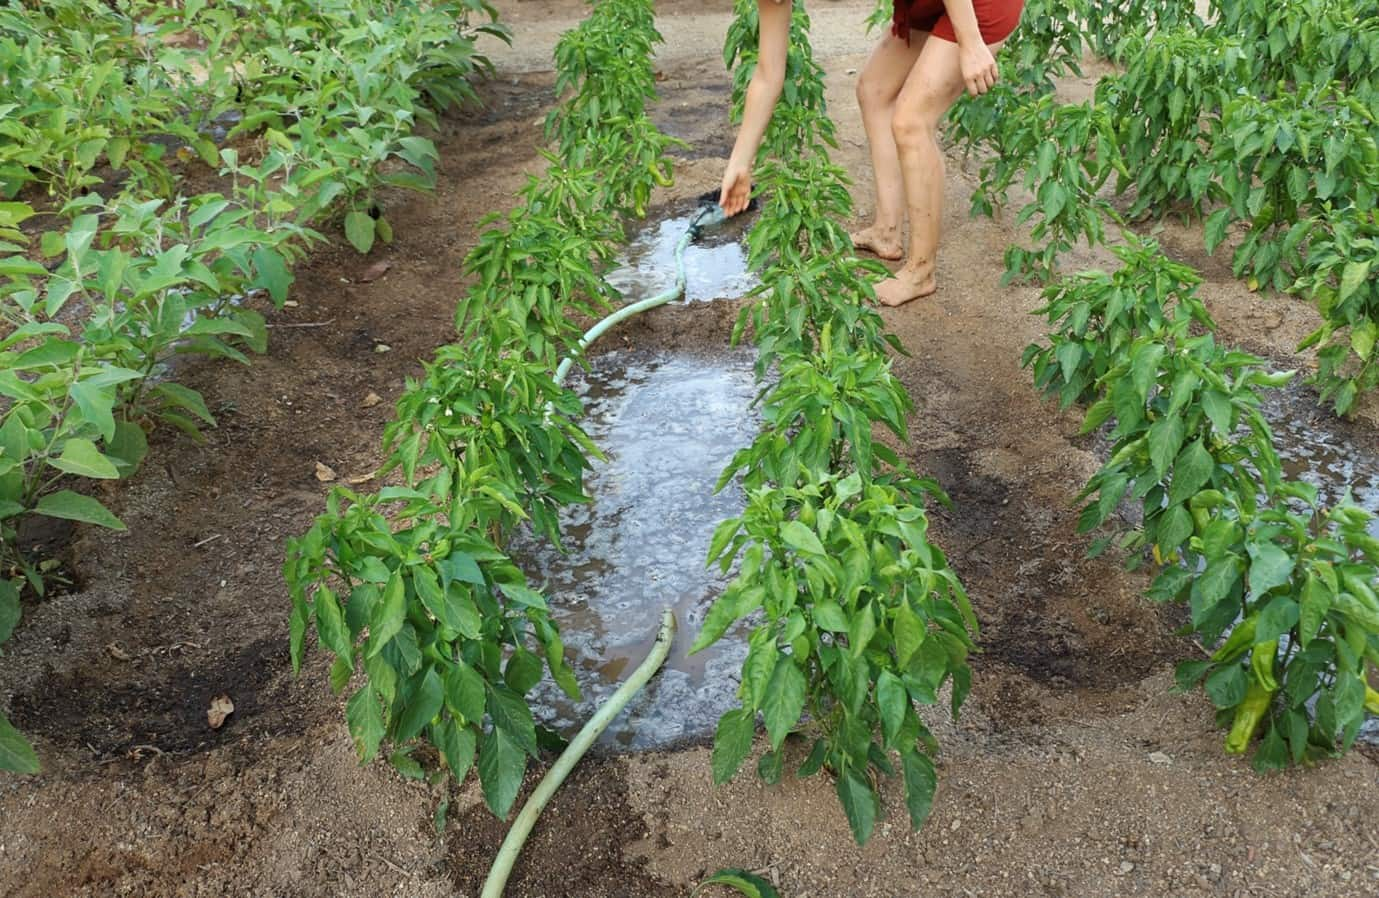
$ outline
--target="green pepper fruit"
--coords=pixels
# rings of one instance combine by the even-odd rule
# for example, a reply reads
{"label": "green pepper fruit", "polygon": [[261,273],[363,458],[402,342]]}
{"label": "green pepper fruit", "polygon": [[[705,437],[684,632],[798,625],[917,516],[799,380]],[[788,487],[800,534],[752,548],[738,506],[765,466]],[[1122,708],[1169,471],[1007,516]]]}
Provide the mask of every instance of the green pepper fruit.
{"label": "green pepper fruit", "polygon": [[1253,739],[1255,733],[1271,705],[1276,690],[1267,689],[1257,681],[1251,680],[1246,696],[1237,708],[1232,727],[1226,739],[1225,750],[1228,754],[1243,754]]}
{"label": "green pepper fruit", "polygon": [[1256,643],[1252,649],[1251,660],[1251,668],[1257,682],[1266,689],[1273,691],[1278,690],[1278,684],[1274,672],[1274,667],[1278,646],[1278,640],[1271,640],[1266,642]]}
{"label": "green pepper fruit", "polygon": [[1258,621],[1258,612],[1245,619],[1233,629],[1227,639],[1211,656],[1211,660],[1219,663],[1233,660],[1243,654],[1245,650],[1254,644],[1254,638]]}

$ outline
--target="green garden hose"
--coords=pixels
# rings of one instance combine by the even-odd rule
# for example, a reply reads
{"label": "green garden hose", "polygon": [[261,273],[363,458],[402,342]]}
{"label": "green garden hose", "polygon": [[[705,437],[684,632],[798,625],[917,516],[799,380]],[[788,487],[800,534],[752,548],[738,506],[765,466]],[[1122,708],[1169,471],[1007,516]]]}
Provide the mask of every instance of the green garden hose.
{"label": "green garden hose", "polygon": [[[672,287],[659,294],[623,307],[604,318],[586,332],[579,342],[580,353],[614,326],[640,313],[680,298],[685,292],[687,280],[685,254],[690,243],[697,238],[707,229],[720,224],[727,219],[720,206],[714,204],[702,206],[675,247],[676,279]],[[574,355],[563,359],[555,372],[555,382],[562,385],[574,362]]]}
{"label": "green garden hose", "polygon": [[648,656],[584,726],[542,779],[513,823],[496,857],[480,898],[500,898],[515,862],[540,813],[577,763],[622,709],[663,664],[669,652],[675,631],[675,618],[668,607],[664,612],[658,636]]}
{"label": "green garden hose", "polygon": [[[481,898],[501,898],[512,868],[541,812],[577,763],[617,715],[662,665],[668,655],[675,631],[675,619],[668,607],[664,612],[658,636],[647,658],[599,709],[580,731],[540,782],[515,820],[499,850],[481,894]],[[688,246],[708,228],[720,225],[727,218],[717,203],[706,203],[694,217],[675,249],[676,278],[672,287],[652,297],[624,306],[597,323],[580,339],[580,353],[611,328],[637,314],[675,300],[684,294],[687,282],[685,256]],[[562,385],[574,362],[574,355],[561,362],[555,373],[555,382]]]}

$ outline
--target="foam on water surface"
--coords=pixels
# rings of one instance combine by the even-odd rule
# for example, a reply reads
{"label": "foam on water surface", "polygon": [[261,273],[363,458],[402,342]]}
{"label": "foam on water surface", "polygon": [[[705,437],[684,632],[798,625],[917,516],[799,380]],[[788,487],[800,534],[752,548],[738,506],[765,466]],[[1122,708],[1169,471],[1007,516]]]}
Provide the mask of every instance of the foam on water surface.
{"label": "foam on water surface", "polygon": [[566,554],[525,534],[512,544],[514,555],[533,580],[544,585],[583,694],[580,702],[571,702],[547,679],[534,692],[533,704],[538,720],[569,737],[582,725],[650,651],[665,606],[674,608],[679,628],[666,666],[611,725],[602,743],[632,749],[655,748],[710,734],[722,712],[734,706],[739,673],[746,649],[743,628],[732,631],[716,645],[691,657],[687,655],[706,611],[730,579],[705,565],[710,538],[718,522],[741,513],[745,498],[736,483],[714,495],[713,486],[734,453],[754,439],[760,422],[751,407],[756,391],[750,350],[709,356],[653,355],[632,350],[601,354],[588,374],[576,373],[570,382],[586,401],[585,428],[608,459],[597,463],[586,484],[593,503],[567,508],[561,515]]}

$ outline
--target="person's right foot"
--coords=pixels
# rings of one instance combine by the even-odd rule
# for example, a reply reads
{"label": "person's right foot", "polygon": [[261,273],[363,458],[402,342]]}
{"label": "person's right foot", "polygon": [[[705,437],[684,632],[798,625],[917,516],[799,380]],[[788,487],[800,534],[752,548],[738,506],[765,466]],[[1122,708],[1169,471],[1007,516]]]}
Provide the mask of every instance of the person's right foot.
{"label": "person's right foot", "polygon": [[903,250],[898,231],[891,229],[882,229],[874,225],[850,235],[855,249],[871,253],[884,260],[897,261],[903,257]]}

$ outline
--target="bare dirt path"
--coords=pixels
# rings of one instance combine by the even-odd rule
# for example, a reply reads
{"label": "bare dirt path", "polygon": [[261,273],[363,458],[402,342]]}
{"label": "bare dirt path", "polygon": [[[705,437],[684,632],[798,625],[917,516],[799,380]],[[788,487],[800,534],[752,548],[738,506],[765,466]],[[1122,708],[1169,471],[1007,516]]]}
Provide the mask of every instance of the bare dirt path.
{"label": "bare dirt path", "polygon": [[[0,894],[19,896],[474,896],[503,832],[468,790],[453,802],[450,832],[437,841],[429,821],[438,796],[381,765],[359,768],[318,658],[295,680],[287,664],[282,544],[322,508],[317,461],[346,477],[369,471],[401,383],[446,335],[462,284],[458,268],[484,212],[511,208],[525,171],[538,165],[539,119],[552,102],[549,49],[585,9],[577,0],[505,0],[497,5],[516,33],[515,48],[494,53],[501,72],[484,90],[487,109],[445,119],[438,195],[390,199],[398,240],[366,260],[340,248],[317,251],[299,271],[293,308],[271,318],[276,327],[269,355],[245,370],[211,365],[192,373],[222,417],[204,448],[162,437],[151,466],[111,499],[132,530],[128,536],[83,535],[69,550],[78,588],[33,609],[0,662],[0,689],[17,724],[36,737],[47,772],[34,780],[0,780]],[[967,218],[970,182],[957,163],[949,166],[941,291],[935,299],[885,314],[912,354],[896,367],[917,402],[907,453],[954,495],[956,510],[936,515],[936,533],[972,592],[984,630],[973,695],[961,722],[933,719],[946,751],[935,815],[924,833],[909,834],[896,794],[871,845],[854,847],[829,783],[821,777],[766,789],[746,775],[722,790],[710,786],[707,748],[603,759],[582,767],[546,815],[509,887],[513,896],[672,896],[721,865],[767,869],[788,896],[1317,896],[1379,894],[1371,811],[1379,770],[1367,756],[1265,779],[1223,755],[1204,699],[1167,695],[1173,659],[1191,650],[1171,634],[1177,617],[1138,600],[1142,582],[1109,559],[1086,561],[1069,501],[1097,461],[1072,417],[1040,403],[1017,361],[1024,344],[1040,336],[1035,289],[999,287],[1000,253],[1015,234],[1002,223]],[[729,81],[718,55],[729,2],[662,2],[661,127],[691,143],[666,202],[713,188],[732,137],[726,114]],[[816,38],[860,212],[871,208],[865,142],[850,91],[869,44],[861,25],[870,0],[815,2]],[[1166,244],[1206,270],[1205,294],[1229,338],[1285,359],[1308,312],[1287,299],[1256,306],[1217,261],[1192,257],[1201,231],[1180,227]],[[725,344],[727,313],[665,309],[627,327],[612,339],[655,348]],[[221,731],[205,726],[208,699],[226,691],[238,709]]]}

